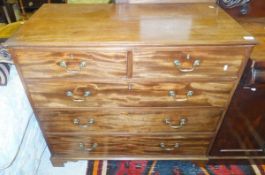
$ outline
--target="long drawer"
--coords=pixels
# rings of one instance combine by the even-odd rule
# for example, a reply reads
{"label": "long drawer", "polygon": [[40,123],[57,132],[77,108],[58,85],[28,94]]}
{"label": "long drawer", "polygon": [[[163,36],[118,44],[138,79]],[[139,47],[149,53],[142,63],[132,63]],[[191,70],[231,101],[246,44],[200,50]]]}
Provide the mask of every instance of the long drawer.
{"label": "long drawer", "polygon": [[28,88],[35,107],[61,108],[78,107],[167,107],[190,106],[213,106],[224,107],[226,104],[234,85],[234,82],[227,82],[211,83],[209,82],[175,83],[141,84],[137,83],[121,83],[119,84],[103,83],[67,82],[51,82],[40,81],[36,82],[28,82]]}
{"label": "long drawer", "polygon": [[244,58],[245,48],[243,47],[239,47],[235,49],[234,47],[187,47],[185,48],[177,48],[171,49],[167,48],[149,49],[142,49],[136,50],[133,54],[133,59],[134,63],[133,68],[133,72],[134,78],[145,78],[168,79],[172,79],[176,80],[183,79],[206,78],[220,77],[223,78],[228,77],[232,77],[236,78],[239,74],[239,70],[242,64]]}
{"label": "long drawer", "polygon": [[82,136],[77,137],[75,136],[55,136],[47,135],[47,137],[52,153],[58,155],[68,155],[79,156],[83,158],[89,157],[91,155],[102,155],[100,156],[109,155],[117,156],[136,155],[146,156],[155,155],[166,155],[170,156],[187,155],[206,155],[207,150],[211,139],[211,135],[192,135],[170,136],[165,135],[155,136],[146,136],[124,135],[113,135],[87,136],[88,137]]}
{"label": "long drawer", "polygon": [[71,133],[76,135],[83,134],[93,134],[116,133],[132,133],[136,134],[157,133],[168,133],[172,134],[182,132],[215,132],[217,124],[223,112],[223,110],[216,108],[202,108],[198,109],[194,108],[185,108],[183,109],[174,109],[150,111],[140,111],[136,109],[132,112],[120,111],[110,111],[106,109],[105,111],[99,110],[88,110],[84,111],[78,110],[73,111],[65,110],[58,110],[54,111],[44,110],[36,110],[43,130],[47,133],[53,134],[56,133]]}
{"label": "long drawer", "polygon": [[125,78],[127,69],[127,52],[123,52],[119,51],[115,52],[107,51],[94,52],[90,51],[80,50],[64,50],[60,51],[50,50],[45,51],[37,50],[29,50],[16,49],[15,52],[16,59],[19,65],[24,78],[88,78],[92,79],[105,78]]}

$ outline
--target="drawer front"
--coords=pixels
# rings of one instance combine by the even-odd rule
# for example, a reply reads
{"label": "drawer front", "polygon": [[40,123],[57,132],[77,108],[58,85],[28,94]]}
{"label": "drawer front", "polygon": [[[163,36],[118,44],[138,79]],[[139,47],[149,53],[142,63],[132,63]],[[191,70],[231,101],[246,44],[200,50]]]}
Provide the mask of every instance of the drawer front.
{"label": "drawer front", "polygon": [[62,155],[69,155],[80,156],[83,158],[90,155],[114,155],[119,156],[126,155],[130,156],[141,155],[142,157],[146,156],[155,155],[166,155],[170,156],[187,155],[206,155],[206,154],[211,138],[209,135],[187,136],[169,136],[165,135],[155,136],[146,136],[124,135],[111,136],[103,135],[82,137],[68,136],[56,136],[48,135],[47,138],[50,145],[51,150],[53,154]]}
{"label": "drawer front", "polygon": [[47,51],[19,50],[15,50],[16,60],[19,65],[24,78],[72,78],[70,77],[79,78],[104,79],[107,78],[123,78],[126,76],[127,52],[100,52],[78,51]]}
{"label": "drawer front", "polygon": [[187,48],[175,49],[170,51],[160,50],[155,51],[149,50],[143,50],[135,51],[133,56],[134,62],[133,73],[135,78],[163,78],[174,79],[178,80],[182,78],[184,79],[191,78],[205,78],[205,79],[217,77],[219,78],[228,77],[232,77],[236,78],[239,74],[239,70],[242,64],[244,57],[244,48],[229,48],[225,47],[205,48],[194,48]]}
{"label": "drawer front", "polygon": [[224,107],[226,104],[235,83],[201,83],[197,82],[187,83],[171,83],[149,84],[141,84],[137,83],[125,84],[114,84],[104,83],[98,84],[79,82],[32,82],[27,84],[31,96],[33,100],[35,107],[52,107],[56,108],[81,107],[167,107],[190,106],[213,106]]}
{"label": "drawer front", "polygon": [[47,133],[65,133],[70,132],[74,134],[88,134],[121,133],[135,133],[144,134],[149,132],[152,133],[165,133],[188,132],[214,132],[218,122],[223,112],[223,110],[212,108],[207,109],[185,108],[187,109],[169,110],[163,112],[158,110],[156,111],[140,111],[134,110],[137,112],[111,111],[73,111],[53,111],[41,110],[37,111],[43,130]]}

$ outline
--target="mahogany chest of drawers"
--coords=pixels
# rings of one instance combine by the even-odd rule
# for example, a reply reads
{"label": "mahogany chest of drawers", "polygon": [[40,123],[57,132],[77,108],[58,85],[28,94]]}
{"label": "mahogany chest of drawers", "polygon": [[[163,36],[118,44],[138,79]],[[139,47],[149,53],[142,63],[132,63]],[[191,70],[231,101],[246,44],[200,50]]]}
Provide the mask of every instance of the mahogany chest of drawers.
{"label": "mahogany chest of drawers", "polygon": [[98,5],[76,5],[54,4],[44,5],[7,43],[19,71],[29,98],[52,155],[51,161],[57,167],[67,160],[94,159],[199,159],[206,160],[223,118],[253,47],[256,41],[215,4],[200,3],[196,4]]}

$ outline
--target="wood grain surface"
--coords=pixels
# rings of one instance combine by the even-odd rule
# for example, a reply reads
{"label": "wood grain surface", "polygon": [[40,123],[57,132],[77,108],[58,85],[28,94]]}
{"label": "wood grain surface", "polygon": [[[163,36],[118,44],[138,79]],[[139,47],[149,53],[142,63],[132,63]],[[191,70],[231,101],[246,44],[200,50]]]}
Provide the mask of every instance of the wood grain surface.
{"label": "wood grain surface", "polygon": [[[25,78],[88,78],[92,79],[105,78],[125,78],[126,76],[127,52],[107,52],[109,51],[94,52],[83,50],[61,50],[53,51],[32,50],[16,49],[14,53],[18,63],[20,66],[22,73]],[[67,67],[59,66],[63,61]],[[80,63],[84,62],[84,67],[80,67]]]}
{"label": "wood grain surface", "polygon": [[[263,13],[264,13],[263,17],[255,18],[247,17],[237,18],[237,21],[249,32],[254,35],[258,42],[257,46],[255,46],[251,55],[251,59],[255,60],[256,61],[265,61],[265,29],[265,9],[264,11],[265,5],[265,1],[261,0],[259,0],[259,3],[263,3],[263,5],[259,7],[263,7],[261,11]],[[255,2],[257,1],[253,1],[251,2]]]}
{"label": "wood grain surface", "polygon": [[[144,158],[144,155],[166,155],[170,156],[187,155],[205,155],[208,148],[209,142],[211,135],[183,135],[169,136],[165,135],[155,136],[145,136],[123,135],[106,135],[91,137],[93,136],[78,136],[80,137],[72,136],[59,136],[49,135],[47,136],[49,144],[52,149],[52,153],[58,155],[72,155],[73,157],[77,156],[85,159],[89,159],[89,155],[113,155],[111,156],[120,155],[118,156],[127,155],[142,155]],[[91,152],[80,149],[80,143],[83,143],[87,149],[91,148],[93,144],[97,143],[97,147],[93,150]],[[165,150],[160,147],[160,143],[164,143],[166,148],[174,148],[175,144],[179,144],[179,147],[174,149],[170,151]]]}
{"label": "wood grain surface", "polygon": [[[147,51],[144,49],[140,49],[134,52],[134,62],[133,77],[138,78],[166,78],[177,79],[181,78],[185,79],[202,78],[217,77],[221,78],[228,77],[238,77],[239,73],[239,69],[242,65],[242,61],[245,57],[245,47],[238,47],[234,48],[224,47],[187,47],[185,48],[180,48],[168,49],[162,48],[164,49],[151,50]],[[199,65],[193,65],[196,60],[200,61]],[[180,65],[179,66],[175,65],[174,61],[179,61]],[[190,72],[181,72],[184,70],[188,70]]]}
{"label": "wood grain surface", "polygon": [[246,40],[242,37],[252,35],[247,32],[237,23],[224,12],[217,4],[211,3],[182,3],[178,4],[118,4],[94,5],[72,4],[48,4],[44,5],[20,29],[6,44],[10,46],[29,46],[33,47],[42,46],[101,46],[110,46],[155,45],[169,45],[173,46],[178,45],[223,45],[246,44],[255,44],[256,40]]}
{"label": "wood grain surface", "polygon": [[232,96],[241,76],[252,49],[256,43],[255,39],[214,3],[182,3],[178,4],[148,4],[68,5],[50,4],[42,6],[20,29],[6,44],[12,56],[34,110],[51,152],[54,165],[58,165],[66,160],[95,159],[179,159],[207,159],[209,151],[219,128]]}
{"label": "wood grain surface", "polygon": [[[127,83],[121,84],[100,83],[70,82],[47,82],[43,81],[38,83],[32,82],[27,84],[35,108],[73,108],[96,107],[110,107],[108,108],[117,107],[166,107],[201,106],[214,106],[223,107],[227,104],[227,100],[229,99],[231,91],[235,84],[231,82],[217,83],[210,83],[212,82],[204,83],[197,82],[187,83],[170,83],[148,84],[130,83],[130,88]],[[86,91],[90,92],[91,96],[83,97]],[[74,94],[71,96],[67,96],[67,91],[71,91]],[[173,91],[175,93],[173,96],[169,96],[169,91]],[[192,96],[187,96],[188,92],[192,92]]]}
{"label": "wood grain surface", "polygon": [[[74,135],[87,134],[87,135],[96,134],[122,133],[141,134],[151,133],[154,134],[162,133],[167,134],[173,134],[181,132],[214,132],[221,116],[224,110],[213,108],[198,109],[190,108],[184,108],[182,109],[177,109],[166,112],[159,111],[155,112],[153,110],[147,111],[135,110],[135,112],[120,111],[118,110],[114,112],[102,112],[101,110],[95,111],[91,111],[87,110],[83,111],[77,110],[73,111],[61,110],[50,111],[44,110],[37,110],[37,114],[41,123],[42,128],[46,134],[63,134],[70,133]],[[185,124],[181,125],[179,121],[185,119]],[[73,124],[78,118],[79,124]],[[167,118],[170,123],[165,123]]]}

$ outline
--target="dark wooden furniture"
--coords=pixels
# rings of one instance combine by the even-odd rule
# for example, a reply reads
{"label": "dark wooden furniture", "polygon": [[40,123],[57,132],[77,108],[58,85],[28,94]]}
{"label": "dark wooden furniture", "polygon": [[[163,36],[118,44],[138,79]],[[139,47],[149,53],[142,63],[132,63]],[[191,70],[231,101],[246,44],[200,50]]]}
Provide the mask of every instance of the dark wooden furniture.
{"label": "dark wooden furniture", "polygon": [[252,49],[256,42],[249,33],[245,31],[221,9],[217,5],[210,3],[198,3],[194,4],[102,5],[62,5],[48,4],[43,6],[7,43],[19,71],[29,98],[51,151],[53,164],[57,166],[68,160],[93,159],[191,159],[208,160],[208,154],[231,98],[238,83]]}
{"label": "dark wooden furniture", "polygon": [[[254,158],[265,159],[265,110],[264,106],[265,102],[265,39],[265,13],[264,9],[265,5],[265,1],[261,0],[250,1],[250,9],[248,15],[240,15],[237,8],[233,9],[226,9],[244,28],[255,36],[259,43],[252,52],[251,57],[252,61],[248,65],[243,77],[234,95],[230,106],[226,114],[225,119],[221,127],[216,140],[212,148],[211,155],[219,158],[221,156],[227,159],[236,158]],[[228,139],[227,135],[231,136]]]}
{"label": "dark wooden furniture", "polygon": [[[264,17],[265,15],[265,1],[263,0],[251,0],[247,3],[248,7],[248,10],[246,14],[242,14],[240,11],[242,7],[240,6],[239,6],[232,8],[225,8],[226,11],[232,16],[236,18],[241,18],[251,17],[253,20],[253,18]],[[219,1],[223,1],[225,0],[221,0]],[[241,0],[243,1],[245,0]]]}
{"label": "dark wooden furniture", "polygon": [[[250,9],[248,14],[244,15],[238,14],[237,8],[233,9],[224,9],[228,12],[248,31],[252,33],[255,36],[259,43],[252,52],[251,56],[252,62],[250,62],[238,87],[233,98],[229,109],[226,114],[225,119],[221,127],[216,140],[212,148],[211,155],[220,157],[221,156],[227,159],[236,158],[255,158],[264,159],[265,157],[265,116],[265,105],[264,101],[265,97],[265,39],[264,41],[265,33],[265,13],[264,9],[265,5],[265,1],[261,0],[250,1]],[[231,136],[228,140],[227,135]]]}
{"label": "dark wooden furniture", "polygon": [[264,106],[265,102],[265,66],[264,62],[258,63],[253,62],[249,62],[248,70],[246,69],[245,73],[234,95],[224,120],[211,151],[211,155],[216,156],[221,156],[224,158],[234,159],[237,158],[265,158],[265,110]]}

